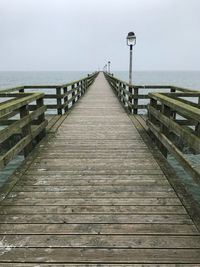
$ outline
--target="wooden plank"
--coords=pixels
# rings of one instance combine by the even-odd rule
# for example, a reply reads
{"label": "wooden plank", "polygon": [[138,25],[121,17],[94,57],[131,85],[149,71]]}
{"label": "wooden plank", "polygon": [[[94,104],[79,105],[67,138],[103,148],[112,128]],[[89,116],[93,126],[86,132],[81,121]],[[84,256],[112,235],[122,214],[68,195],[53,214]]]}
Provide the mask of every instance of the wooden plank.
{"label": "wooden plank", "polygon": [[[3,126],[5,122],[6,126],[8,124],[9,125],[10,118],[11,118],[18,114],[19,112],[18,108],[17,110],[15,110],[2,116],[1,115],[0,122]],[[11,120],[12,122],[12,119]]]}
{"label": "wooden plank", "polygon": [[94,178],[84,177],[81,180],[79,176],[72,177],[57,175],[56,174],[56,178],[54,175],[50,176],[40,176],[40,177],[29,175],[30,176],[25,175],[18,184],[19,187],[19,185],[23,185],[28,186],[26,185],[35,186],[82,186],[89,185],[99,187],[97,186],[106,185],[113,185],[130,186],[147,185],[145,186],[160,185],[168,185],[169,183],[161,176],[160,175],[154,176],[149,177],[148,175],[144,176],[131,176],[133,177],[122,176],[117,178],[113,177],[103,178],[101,175],[100,177],[96,176]]}
{"label": "wooden plank", "polygon": [[[95,192],[78,190],[73,192],[69,191],[65,192],[31,192],[31,197],[34,199],[40,198],[43,199],[56,199],[79,198],[77,197],[83,198],[87,198],[85,197],[92,198],[145,198],[154,197],[165,198],[169,197],[167,198],[175,197],[176,195],[173,191],[169,192],[165,192],[161,191],[162,192],[156,191],[151,191],[151,189],[147,190],[142,190],[134,192],[120,192],[115,191],[111,192],[104,190],[106,191],[99,191]],[[13,192],[7,197],[9,198],[13,198],[18,199],[22,198],[24,199],[29,197],[30,196],[30,192]]]}
{"label": "wooden plank", "polygon": [[[87,155],[87,159],[113,159],[113,152],[111,151],[103,152],[105,151],[99,151],[101,152],[95,151],[89,151],[79,152],[77,151],[71,152],[67,150],[68,151],[62,151],[56,150],[56,152],[55,149],[52,151],[42,151],[40,155],[38,156],[38,160],[43,158],[48,160],[49,159],[58,159],[62,158],[62,159],[67,161],[69,159],[85,159]],[[122,152],[124,151],[117,151],[119,152],[115,155],[115,159],[122,159],[120,160],[129,159],[135,159],[136,157],[134,151]],[[148,152],[138,152],[137,155],[137,159],[139,159],[140,157],[141,160],[148,157],[149,161],[152,157],[152,155]]]}
{"label": "wooden plank", "polygon": [[24,224],[18,223],[13,224],[0,224],[0,234],[53,234],[61,234],[66,236],[70,234],[78,235],[81,234],[99,235],[103,234],[108,235],[112,234],[125,235],[129,235],[133,234],[138,235],[142,234],[145,235],[165,235],[169,236],[174,235],[184,236],[188,235],[190,236],[200,234],[194,226],[195,225],[179,224],[172,224],[168,223],[164,224],[155,224],[149,223],[141,224],[143,223],[137,224],[126,223],[124,224],[108,224],[104,223],[96,224],[91,223],[87,224],[80,223],[70,224],[49,224],[51,223],[43,224],[39,223],[35,224],[31,223]]}
{"label": "wooden plank", "polygon": [[151,185],[151,187],[149,190],[149,185],[136,185],[133,187],[123,185],[123,186],[119,185],[119,186],[108,185],[96,186],[91,185],[79,186],[69,186],[71,185],[63,186],[65,185],[57,186],[58,185],[53,186],[49,186],[45,185],[46,186],[17,186],[16,185],[12,192],[32,192],[30,193],[37,192],[72,192],[76,191],[83,192],[92,192],[90,191],[97,192],[110,192],[108,193],[116,192],[120,192],[119,195],[120,197],[121,193],[128,192],[150,192],[148,191],[155,192],[173,192],[173,189],[168,185],[163,185],[159,186],[155,185]]}
{"label": "wooden plank", "polygon": [[0,235],[0,248],[7,246],[13,248],[17,247],[36,248],[46,247],[47,248],[78,248],[82,247],[87,248],[125,248],[129,249],[134,248],[141,249],[185,249],[200,249],[200,240],[199,236],[184,236],[146,235],[106,235],[67,235],[67,239],[65,235],[39,235]]}
{"label": "wooden plank", "polygon": [[120,214],[113,214],[109,215],[105,214],[88,214],[90,215],[84,214],[64,214],[60,215],[48,214],[30,215],[28,216],[23,214],[13,215],[7,214],[9,215],[0,215],[0,224],[4,224],[11,223],[9,224],[22,223],[53,223],[51,224],[58,223],[69,223],[73,224],[78,222],[81,223],[119,223],[117,224],[126,223],[153,223],[160,224],[165,223],[184,224],[188,225],[193,224],[189,216],[184,214],[182,215],[176,215],[148,214],[143,214],[135,215],[130,214],[126,215]]}
{"label": "wooden plank", "polygon": [[75,248],[71,249],[61,248],[12,248],[6,249],[6,248],[2,250],[1,261],[2,263],[7,262],[24,263],[24,259],[27,259],[28,262],[32,262],[39,263],[43,262],[50,263],[83,263],[118,263],[155,263],[189,263],[200,264],[200,249],[91,249]]}
{"label": "wooden plank", "polygon": [[1,203],[1,205],[14,205],[12,206],[19,205],[56,205],[54,206],[61,205],[105,205],[150,205],[180,205],[180,200],[176,197],[172,197],[168,198],[164,197],[158,197],[152,196],[154,197],[140,198],[120,198],[122,197],[116,198],[108,198],[110,197],[105,198],[101,198],[93,197],[95,198],[90,198],[86,196],[85,198],[75,197],[74,198],[70,197],[63,199],[65,198],[39,198],[41,197],[34,198],[30,195],[29,197],[25,198],[15,198],[15,193]]}
{"label": "wooden plank", "polygon": [[120,160],[116,161],[113,160],[109,162],[109,159],[105,160],[97,161],[98,160],[84,161],[84,158],[82,162],[78,160],[68,160],[64,162],[65,161],[45,161],[40,163],[38,162],[33,165],[32,169],[36,169],[45,167],[49,169],[50,171],[53,167],[54,168],[56,169],[60,167],[61,171],[70,170],[74,167],[74,171],[84,168],[85,169],[90,168],[90,169],[94,168],[97,170],[102,167],[104,166],[105,169],[109,169],[111,168],[115,169],[120,168],[126,168],[126,170],[133,168],[140,170],[142,166],[146,165],[145,166],[146,169],[151,170],[153,169],[159,172],[160,169],[156,163],[152,161],[148,161],[144,159],[143,160],[143,165],[141,161],[137,160],[126,160],[129,162],[121,162]]}
{"label": "wooden plank", "polygon": [[[25,85],[23,88],[27,90],[30,89],[55,89],[55,88],[60,86],[56,85]],[[60,87],[62,87],[61,85]]]}
{"label": "wooden plank", "polygon": [[52,206],[48,205],[44,206],[31,206],[25,205],[27,206],[4,206],[0,208],[0,214],[37,214],[80,214],[78,213],[85,214],[122,214],[174,214],[178,215],[181,214],[186,214],[186,210],[181,206],[173,205],[175,206],[150,206],[122,205],[124,206],[117,205],[97,206],[93,205],[89,206],[88,205],[82,206],[69,205],[57,206]]}
{"label": "wooden plank", "polygon": [[3,89],[5,90],[1,90],[1,93],[7,93],[17,91],[23,90],[24,88],[24,86],[18,86],[18,87]]}
{"label": "wooden plank", "polygon": [[191,89],[175,86],[171,86],[171,90],[172,89],[176,91],[185,92],[191,93],[190,92],[200,93],[198,92],[200,91]]}
{"label": "wooden plank", "polygon": [[[196,267],[198,266],[195,264],[177,264],[179,265],[175,264],[160,264],[159,262],[159,267]],[[126,267],[130,266],[130,264],[111,264],[101,263],[100,262],[99,267]],[[68,267],[97,267],[97,265],[95,264],[78,264],[74,263],[76,264],[67,264]],[[36,267],[35,263],[19,263],[21,264],[15,263],[15,267]],[[63,267],[63,264],[51,263],[50,265],[45,264],[41,264],[38,266],[43,267]],[[13,264],[11,263],[0,263],[0,266],[7,267],[13,267]],[[144,264],[132,264],[131,263],[131,267],[144,267]],[[155,267],[155,264],[145,264],[145,267]]]}

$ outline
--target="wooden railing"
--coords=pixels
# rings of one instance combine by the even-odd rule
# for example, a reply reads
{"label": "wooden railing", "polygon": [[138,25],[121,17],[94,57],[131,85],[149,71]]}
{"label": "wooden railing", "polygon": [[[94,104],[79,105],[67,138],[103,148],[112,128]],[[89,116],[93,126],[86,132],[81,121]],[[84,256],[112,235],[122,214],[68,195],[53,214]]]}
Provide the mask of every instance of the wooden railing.
{"label": "wooden railing", "polygon": [[149,96],[149,92],[151,91],[180,92],[191,92],[191,90],[184,88],[174,86],[166,85],[131,85],[128,83],[124,81],[118,79],[111,75],[107,73],[104,73],[105,76],[110,85],[113,89],[116,95],[119,99],[126,110],[130,113],[137,114],[142,110],[146,110],[150,100]]}
{"label": "wooden railing", "polygon": [[[78,100],[85,92],[88,88],[94,81],[94,80],[98,74],[97,72],[96,72],[82,79],[65,84],[61,85],[29,85],[12,88],[0,91],[0,96],[2,96],[2,93],[13,93],[13,97],[18,96],[17,92],[18,93],[27,92],[33,91],[31,92],[42,91],[44,92],[44,104],[46,105],[48,113],[61,115],[68,111]],[[29,106],[30,110],[34,110],[36,106]]]}
{"label": "wooden railing", "polygon": [[[32,149],[45,135],[45,128],[47,125],[44,114],[46,110],[46,106],[44,106],[44,93],[20,93],[16,94],[10,93],[5,93],[1,92],[0,94],[1,98],[7,98],[3,103],[1,99],[0,110],[0,169],[2,169],[18,154],[23,151],[25,157],[30,153]],[[34,104],[36,108],[32,112],[29,110],[29,106]]]}
{"label": "wooden railing", "polygon": [[166,156],[169,151],[189,174],[190,174],[197,183],[200,183],[200,166],[196,166],[194,163],[193,164],[187,154],[200,154],[200,92],[185,92],[181,93],[149,93],[150,103],[148,107],[148,117],[147,124],[151,133],[155,139],[159,147],[164,155]]}
{"label": "wooden railing", "polygon": [[[79,99],[86,91],[99,73],[95,73],[80,80],[61,85],[47,85],[25,86],[17,87],[0,91],[0,169],[2,169],[18,154],[23,152],[25,157],[31,152],[33,147],[45,136],[46,129],[45,129],[48,123],[45,119],[45,111],[49,112],[52,114],[54,110],[60,115],[67,112]],[[44,90],[44,93],[34,92],[39,90]],[[53,99],[54,103],[50,103]]]}
{"label": "wooden railing", "polygon": [[137,114],[139,110],[146,109],[148,116],[147,124],[149,128],[149,132],[151,136],[156,142],[162,153],[163,153],[166,157],[169,151],[177,160],[180,164],[196,182],[200,183],[200,167],[198,167],[192,163],[188,154],[191,153],[195,158],[195,154],[200,154],[200,92],[195,90],[191,90],[184,88],[174,86],[152,85],[147,85],[143,86],[137,85],[131,85],[126,82],[120,80],[105,72],[104,74],[107,80],[124,107],[128,113]]}

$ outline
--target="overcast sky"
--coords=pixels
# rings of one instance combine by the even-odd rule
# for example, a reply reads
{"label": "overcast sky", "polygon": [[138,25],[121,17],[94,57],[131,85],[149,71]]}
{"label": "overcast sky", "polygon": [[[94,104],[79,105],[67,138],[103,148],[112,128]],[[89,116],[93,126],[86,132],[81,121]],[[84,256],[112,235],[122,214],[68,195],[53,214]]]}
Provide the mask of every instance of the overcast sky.
{"label": "overcast sky", "polygon": [[126,45],[126,36],[129,31],[134,31],[137,37],[137,43],[134,49],[134,70],[200,70],[200,0],[0,0],[0,70],[95,70],[104,66],[107,61],[111,60],[112,70],[128,70],[129,49]]}

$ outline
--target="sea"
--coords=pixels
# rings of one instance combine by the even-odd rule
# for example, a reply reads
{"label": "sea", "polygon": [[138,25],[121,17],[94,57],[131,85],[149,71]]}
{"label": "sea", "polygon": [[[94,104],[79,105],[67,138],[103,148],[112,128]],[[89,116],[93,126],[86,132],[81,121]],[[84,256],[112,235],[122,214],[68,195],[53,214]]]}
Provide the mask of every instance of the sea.
{"label": "sea", "polygon": [[[0,71],[0,89],[4,89],[12,87],[24,85],[51,84],[63,84],[84,77],[92,71],[31,71],[25,72],[27,71]],[[200,71],[137,71],[133,73],[133,84],[144,85],[148,84],[150,85],[154,84],[165,85],[173,85],[180,86],[193,89],[200,90]],[[114,76],[120,79],[128,82],[128,71],[113,71]]]}
{"label": "sea", "polygon": [[[23,71],[0,71],[0,90],[25,85],[43,85],[41,84],[49,85],[54,84],[58,85],[65,84],[72,81],[80,79],[87,76],[91,71]],[[200,90],[200,71],[135,71],[133,74],[133,84],[140,85],[171,85],[178,86],[190,89]],[[200,186],[194,182],[192,178],[188,175],[173,157],[172,155],[168,155],[168,160],[177,173],[181,183],[185,184],[189,193],[194,197],[194,199],[200,203]],[[16,168],[23,160],[23,156],[18,156],[11,162],[7,166],[3,171],[0,171],[0,186],[4,183]],[[128,71],[113,71],[114,76],[124,81],[128,81]],[[200,169],[200,155],[189,155],[192,162]]]}

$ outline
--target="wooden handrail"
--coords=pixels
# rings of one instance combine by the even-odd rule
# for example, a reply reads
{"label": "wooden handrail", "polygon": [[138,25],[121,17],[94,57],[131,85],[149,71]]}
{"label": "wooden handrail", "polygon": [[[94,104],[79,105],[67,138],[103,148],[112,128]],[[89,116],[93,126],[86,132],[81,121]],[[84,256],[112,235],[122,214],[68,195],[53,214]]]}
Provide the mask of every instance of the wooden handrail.
{"label": "wooden handrail", "polygon": [[[45,129],[48,123],[45,119],[45,114],[46,110],[56,109],[57,114],[61,115],[69,110],[80,98],[94,81],[98,73],[94,73],[82,79],[62,85],[28,85],[2,90],[0,92],[0,96],[4,101],[0,105],[0,145],[1,149],[0,160],[0,169],[4,168],[15,156],[23,151],[25,157],[30,153],[34,145],[40,141],[45,135]],[[33,91],[34,88],[34,91],[50,89],[51,93],[41,92],[26,92],[29,90]],[[49,102],[53,99],[54,103]],[[52,90],[56,91],[52,94]],[[45,99],[48,102],[44,103]]]}
{"label": "wooden handrail", "polygon": [[[47,113],[50,109],[52,114],[52,110],[56,110],[56,113],[60,115],[64,113],[72,107],[85,92],[88,88],[94,81],[94,80],[98,74],[98,72],[96,72],[92,74],[79,80],[73,81],[65,84],[59,85],[26,85],[7,89],[3,90],[0,91],[0,97],[6,97],[5,93],[6,95],[7,93],[9,97],[11,96],[19,98],[18,92],[19,93],[23,93],[26,92],[28,97],[28,95],[27,91],[49,90],[52,92],[48,93],[43,91],[44,95],[45,103],[47,107]],[[73,101],[69,100],[73,97]]]}
{"label": "wooden handrail", "polygon": [[169,151],[177,160],[180,164],[189,174],[196,182],[200,184],[200,168],[194,165],[187,156],[186,150],[191,154],[200,154],[200,92],[187,92],[189,93],[184,92],[183,95],[189,99],[196,97],[198,104],[193,105],[193,101],[188,100],[184,103],[182,98],[181,100],[182,95],[180,93],[176,94],[173,93],[173,97],[170,96],[170,94],[160,93],[149,93],[150,103],[148,107],[148,117],[147,124],[149,128],[151,135],[155,140],[162,153],[166,156]]}
{"label": "wooden handrail", "polygon": [[[0,106],[0,117],[15,110],[32,102],[38,99],[43,97],[45,95],[42,93],[36,93],[32,94],[24,94],[24,96],[23,98],[21,93],[20,98],[14,99],[9,101],[11,102],[8,103],[1,103]],[[8,93],[7,95],[6,93],[6,97],[9,97]]]}
{"label": "wooden handrail", "polygon": [[[47,125],[47,121],[45,120],[44,113],[46,111],[46,107],[43,101],[44,93],[19,93],[19,97],[12,99],[8,102],[6,101],[0,104],[0,125],[4,126],[0,128],[0,144],[1,148],[0,163],[0,169],[2,169],[18,154],[23,151],[25,157],[30,153],[34,145],[40,141],[45,135],[45,129]],[[29,105],[36,101],[36,108],[34,112],[30,112]],[[1,97],[4,94],[8,99],[9,95],[6,91],[6,93],[1,93]],[[37,119],[37,125],[32,124]],[[4,122],[6,118],[7,123]]]}
{"label": "wooden handrail", "polygon": [[132,85],[115,77],[110,74],[106,73],[104,73],[105,76],[110,85],[111,86],[124,107],[129,113],[137,114],[139,110],[143,109],[147,110],[147,107],[148,103],[139,103],[144,99],[149,100],[150,102],[150,98],[148,94],[148,90],[152,90],[154,89],[159,90],[162,92],[164,90],[168,90],[169,92],[165,94],[171,95],[171,97],[175,96],[185,96],[188,92],[191,96],[199,93],[198,92],[198,91],[180,87],[169,85]]}

